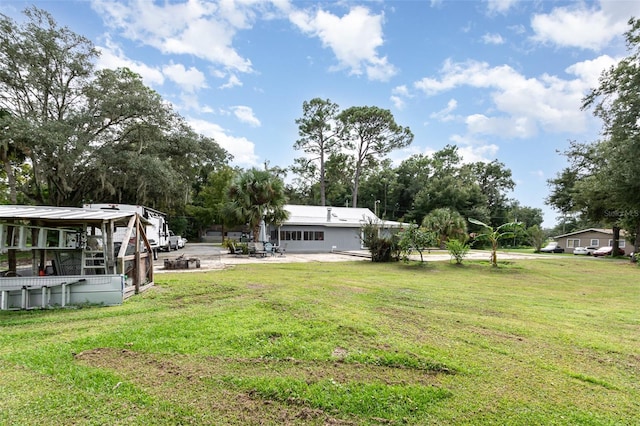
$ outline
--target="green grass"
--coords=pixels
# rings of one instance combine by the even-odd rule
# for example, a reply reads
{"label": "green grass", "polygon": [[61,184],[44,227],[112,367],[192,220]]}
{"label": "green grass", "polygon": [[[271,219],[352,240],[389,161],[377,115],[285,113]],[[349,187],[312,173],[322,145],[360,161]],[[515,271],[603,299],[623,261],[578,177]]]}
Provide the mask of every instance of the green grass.
{"label": "green grass", "polygon": [[623,261],[551,257],[547,259],[502,262],[500,268],[490,268],[486,262],[467,262],[461,267],[444,262],[380,264],[366,262],[244,265],[221,271],[156,275],[157,286],[117,307],[15,312],[0,312],[0,425],[76,425],[366,424],[626,425],[636,423],[640,409],[640,317],[638,313],[640,268]]}

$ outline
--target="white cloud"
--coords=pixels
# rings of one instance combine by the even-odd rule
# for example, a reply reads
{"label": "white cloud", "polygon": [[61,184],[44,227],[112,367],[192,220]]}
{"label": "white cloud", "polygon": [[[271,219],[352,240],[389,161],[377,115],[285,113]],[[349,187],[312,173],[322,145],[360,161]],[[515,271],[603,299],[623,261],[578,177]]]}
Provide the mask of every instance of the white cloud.
{"label": "white cloud", "polygon": [[499,147],[494,144],[486,144],[488,145],[471,146],[473,145],[461,146],[458,147],[458,152],[462,158],[462,163],[470,163],[481,162],[488,163],[492,161],[496,158]]}
{"label": "white cloud", "polygon": [[455,99],[450,99],[447,104],[445,108],[439,111],[435,112],[430,115],[430,118],[437,119],[438,121],[445,122],[452,121],[455,117],[451,113],[457,108],[458,104]]}
{"label": "white cloud", "polygon": [[507,28],[515,34],[520,35],[524,34],[527,31],[524,25],[520,24],[516,24],[514,25],[508,26]]}
{"label": "white cloud", "polygon": [[200,89],[207,87],[204,74],[194,67],[187,69],[181,64],[176,64],[172,63],[163,67],[163,73],[171,80],[177,84],[185,91],[189,93],[193,93]]}
{"label": "white cloud", "polygon": [[409,97],[410,95],[409,90],[406,85],[402,85],[400,86],[396,86],[396,87],[392,89],[392,93],[398,95],[404,96],[405,97]]}
{"label": "white cloud", "polygon": [[596,88],[599,84],[599,78],[603,71],[617,64],[620,61],[607,55],[602,55],[592,60],[588,60],[574,64],[569,67],[565,70],[568,74],[572,74],[578,77],[580,81],[582,81],[587,88]]}
{"label": "white cloud", "polygon": [[351,74],[356,75],[366,74],[370,80],[386,81],[398,72],[388,61],[387,56],[380,57],[377,51],[384,43],[382,27],[383,15],[372,15],[367,7],[355,6],[350,9],[349,13],[341,17],[320,9],[314,13],[300,10],[292,12],[289,16],[292,23],[305,33],[320,39],[324,47],[331,49],[338,60],[338,64],[333,70],[348,69]]}
{"label": "white cloud", "polygon": [[[549,14],[537,14],[532,17],[531,24],[535,34],[532,39],[537,42],[556,45],[560,47],[574,47],[598,51],[607,45],[616,37],[620,36],[627,28],[627,21],[632,16],[629,12],[625,18],[621,14],[613,15],[604,9],[590,8],[580,3],[575,6],[554,8]],[[619,2],[630,6],[633,2]],[[603,1],[603,5],[609,3]]]}
{"label": "white cloud", "polygon": [[404,109],[404,108],[406,105],[406,103],[404,99],[399,96],[393,95],[389,97],[391,98],[390,99],[396,108],[400,110]]}
{"label": "white cloud", "polygon": [[465,121],[467,125],[467,130],[472,134],[499,135],[504,138],[529,138],[535,136],[538,130],[535,122],[532,118],[524,116],[512,117],[488,117],[482,114],[472,114],[467,117]]}
{"label": "white cloud", "polygon": [[97,46],[101,53],[96,63],[97,69],[104,69],[127,68],[138,74],[142,77],[144,83],[149,86],[161,86],[164,82],[164,76],[161,70],[157,68],[149,66],[139,61],[135,61],[125,56],[120,47],[107,38],[104,47]]}
{"label": "white cloud", "polygon": [[125,3],[114,0],[94,0],[92,6],[104,18],[105,24],[117,31],[123,36],[135,41],[151,46],[166,54],[184,54],[193,55],[229,69],[241,72],[252,72],[252,65],[250,60],[242,57],[231,44],[238,30],[248,29],[256,18],[255,2],[227,2],[213,3],[197,0],[175,3],[167,2],[159,3],[144,1],[130,1]]}
{"label": "white cloud", "polygon": [[181,105],[176,106],[180,109],[188,110],[192,111],[196,111],[200,113],[214,113],[214,109],[207,105],[201,105],[199,97],[194,93],[190,93],[184,92],[180,95]]}
{"label": "white cloud", "polygon": [[402,85],[396,87],[392,89],[392,94],[389,99],[392,101],[396,108],[402,110],[406,104],[405,101],[406,98],[411,98],[412,96],[409,91],[406,85]]}
{"label": "white cloud", "polygon": [[256,118],[253,111],[251,107],[247,106],[232,106],[231,109],[238,120],[242,122],[246,123],[254,127],[260,127],[261,123],[259,119]]}
{"label": "white cloud", "polygon": [[486,44],[490,44],[499,45],[506,43],[500,34],[495,34],[487,33],[482,36],[482,42]]}
{"label": "white cloud", "polygon": [[252,167],[258,165],[258,158],[254,151],[255,149],[255,144],[244,137],[237,137],[230,135],[219,125],[204,120],[196,119],[188,119],[188,122],[197,133],[213,138],[217,143],[234,157],[232,163],[242,167]]}
{"label": "white cloud", "polygon": [[522,78],[510,67],[506,65],[490,68],[488,63],[470,60],[465,62],[455,63],[448,59],[444,62],[441,72],[443,78],[437,79],[427,77],[414,83],[415,87],[429,95],[434,95],[464,85],[475,87],[487,87],[498,86],[512,80]]}
{"label": "white cloud", "polygon": [[586,129],[588,113],[580,110],[582,98],[593,85],[602,69],[598,70],[598,66],[604,66],[610,61],[605,56],[595,60],[577,63],[567,68],[566,72],[577,77],[572,79],[563,79],[545,74],[537,78],[527,78],[507,65],[491,67],[486,62],[470,61],[462,63],[445,62],[442,68],[440,78],[427,77],[414,83],[415,87],[428,95],[433,95],[465,86],[487,90],[492,105],[488,110],[469,115],[466,120],[469,132],[506,137],[528,138],[537,134],[540,129],[550,132],[560,132],[579,133]]}
{"label": "white cloud", "polygon": [[488,12],[491,14],[496,13],[500,13],[504,14],[509,11],[513,5],[517,4],[517,0],[488,0],[487,3]]}
{"label": "white cloud", "polygon": [[485,162],[485,163],[493,161],[496,158],[499,147],[494,144],[488,144],[482,141],[480,141],[468,136],[452,135],[450,139],[458,148],[458,152],[462,158],[463,163]]}
{"label": "white cloud", "polygon": [[[482,141],[476,140],[467,136],[453,135],[450,139],[457,147],[463,163],[484,162],[490,162],[494,160],[499,149],[498,145],[492,144],[488,144]],[[402,149],[393,151],[388,155],[394,167],[399,166],[402,162],[411,157],[417,155],[431,156],[438,151],[430,147],[422,147],[415,145],[411,145]]]}
{"label": "white cloud", "polygon": [[227,82],[219,87],[221,89],[229,89],[238,86],[242,86],[243,84],[237,76],[233,74],[230,74]]}
{"label": "white cloud", "polygon": [[393,166],[396,167],[400,165],[404,161],[413,156],[417,155],[432,156],[437,150],[430,147],[421,147],[417,145],[411,145],[401,149],[395,150],[388,154],[388,158],[390,159]]}
{"label": "white cloud", "polygon": [[603,12],[611,17],[615,21],[624,21],[625,25],[631,17],[636,17],[640,16],[640,2],[634,0],[624,1],[600,0],[599,3]]}

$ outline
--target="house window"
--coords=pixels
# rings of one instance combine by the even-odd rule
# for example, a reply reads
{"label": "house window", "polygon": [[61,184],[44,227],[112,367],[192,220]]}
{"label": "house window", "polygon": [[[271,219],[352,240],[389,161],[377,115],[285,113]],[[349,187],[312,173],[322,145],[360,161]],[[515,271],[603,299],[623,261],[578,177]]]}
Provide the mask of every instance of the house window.
{"label": "house window", "polygon": [[568,239],[567,242],[567,248],[572,248],[579,247],[580,245],[580,240],[578,239]]}
{"label": "house window", "polygon": [[323,241],[324,239],[324,232],[322,231],[305,231],[304,234],[304,240],[309,241]]}
{"label": "house window", "polygon": [[599,239],[591,239],[590,242],[590,246],[597,246],[595,247],[599,246]]}
{"label": "house window", "polygon": [[281,231],[280,234],[280,239],[284,241],[297,241],[302,240],[302,232],[300,231]]}
{"label": "house window", "polygon": [[[624,240],[618,240],[619,248],[625,248],[625,245],[626,241]],[[609,246],[613,246],[613,241],[611,238],[609,241]]]}

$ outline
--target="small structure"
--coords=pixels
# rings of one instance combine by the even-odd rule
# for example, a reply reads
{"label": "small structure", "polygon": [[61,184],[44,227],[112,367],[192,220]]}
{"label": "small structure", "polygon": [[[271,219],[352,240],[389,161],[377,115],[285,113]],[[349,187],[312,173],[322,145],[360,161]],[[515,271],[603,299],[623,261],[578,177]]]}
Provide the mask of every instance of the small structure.
{"label": "small structure", "polygon": [[[582,230],[564,234],[554,237],[554,240],[557,241],[559,246],[564,248],[566,253],[573,253],[574,248],[579,247],[584,247],[589,246],[596,247],[613,246],[613,232],[611,229],[591,228]],[[619,241],[619,248],[624,249],[627,247],[633,247],[633,241],[626,241],[624,234],[621,231],[621,237]]]}
{"label": "small structure", "polygon": [[[126,297],[140,292],[153,285],[153,271],[152,250],[144,231],[145,225],[144,219],[134,211],[111,211],[62,207],[6,205],[0,207],[0,252],[8,254],[7,269],[0,274],[0,309],[23,309],[80,304],[101,304],[108,305],[121,304]],[[20,268],[16,259],[19,252],[30,252],[30,266]],[[125,228],[122,240],[114,241],[114,233],[117,228]]]}
{"label": "small structure", "polygon": [[335,207],[298,205],[285,205],[285,210],[289,211],[289,219],[279,228],[271,227],[269,234],[271,242],[281,247],[287,246],[287,252],[307,252],[312,253],[361,250],[365,248],[362,244],[362,226],[370,222],[377,225],[382,233],[400,229],[404,224],[397,222],[380,220],[370,209],[364,208]]}
{"label": "small structure", "polygon": [[184,256],[180,256],[175,259],[164,259],[164,268],[170,270],[195,269],[197,269],[201,267],[200,259],[196,258],[185,258]]}

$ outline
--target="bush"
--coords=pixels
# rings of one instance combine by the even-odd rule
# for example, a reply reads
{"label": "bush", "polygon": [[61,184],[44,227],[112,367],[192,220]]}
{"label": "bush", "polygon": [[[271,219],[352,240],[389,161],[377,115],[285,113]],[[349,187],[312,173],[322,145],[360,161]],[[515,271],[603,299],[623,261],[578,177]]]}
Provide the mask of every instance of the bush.
{"label": "bush", "polygon": [[469,244],[464,243],[457,239],[449,239],[446,243],[446,247],[452,259],[455,259],[456,264],[462,264],[463,259],[465,258],[469,251]]}
{"label": "bush", "polygon": [[230,239],[225,239],[220,246],[229,250],[229,254],[248,254],[248,243],[241,243],[237,241]]}
{"label": "bush", "polygon": [[546,238],[545,232],[537,225],[533,225],[526,230],[528,241],[534,248],[534,253],[539,253],[545,242]]}
{"label": "bush", "polygon": [[411,223],[406,229],[399,234],[399,247],[401,256],[406,263],[409,259],[409,255],[415,250],[419,252],[421,261],[424,262],[423,252],[427,250],[436,243],[436,238],[434,233],[426,230],[426,228],[418,227],[415,223]]}
{"label": "bush", "polygon": [[364,245],[369,249],[371,256],[373,262],[387,262],[398,261],[400,257],[400,254],[397,236],[393,235],[386,237],[380,237],[379,235],[380,227],[372,222],[369,222],[362,226],[363,241]]}

